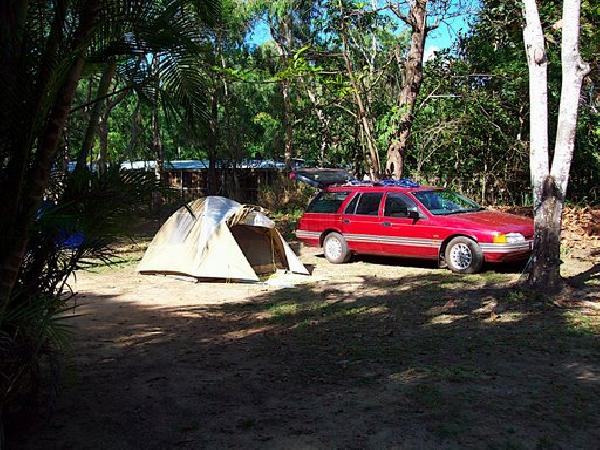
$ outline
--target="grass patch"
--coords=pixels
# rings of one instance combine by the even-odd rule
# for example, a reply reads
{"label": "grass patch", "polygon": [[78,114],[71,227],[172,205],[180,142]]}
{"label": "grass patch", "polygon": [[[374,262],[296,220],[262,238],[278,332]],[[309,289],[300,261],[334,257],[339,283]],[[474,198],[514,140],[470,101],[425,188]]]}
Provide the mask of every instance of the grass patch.
{"label": "grass patch", "polygon": [[345,317],[376,313],[387,311],[387,307],[376,305],[370,306],[350,307],[346,307],[337,303],[319,302],[301,303],[297,302],[288,302],[284,303],[274,303],[267,305],[265,311],[274,319],[278,321],[294,321],[297,319],[303,319],[302,322],[312,319],[315,320],[326,320],[337,319]]}
{"label": "grass patch", "polygon": [[590,336],[596,336],[600,335],[600,315],[591,316],[585,315],[578,311],[568,311],[564,316],[571,332],[577,335],[589,337]]}
{"label": "grass patch", "polygon": [[99,274],[119,269],[127,268],[137,264],[141,260],[142,256],[138,254],[130,254],[128,255],[111,257],[108,261],[104,262],[100,261],[96,261],[92,262],[90,266],[85,269],[89,273]]}

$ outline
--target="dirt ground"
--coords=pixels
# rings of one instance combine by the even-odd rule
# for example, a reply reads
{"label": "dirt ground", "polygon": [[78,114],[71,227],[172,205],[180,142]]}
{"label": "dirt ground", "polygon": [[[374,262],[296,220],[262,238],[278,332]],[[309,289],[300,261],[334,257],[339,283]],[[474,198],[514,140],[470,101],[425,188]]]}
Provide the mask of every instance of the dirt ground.
{"label": "dirt ground", "polygon": [[294,277],[295,287],[229,283],[195,283],[183,278],[137,275],[134,263],[139,253],[128,254],[124,265],[79,274],[75,285],[79,316],[71,319],[76,338],[64,372],[65,384],[48,419],[37,422],[29,432],[12,437],[13,448],[54,449],[270,448],[275,449],[367,448],[600,448],[600,269],[588,262],[569,261],[566,269],[578,286],[559,298],[555,308],[512,285],[520,276],[509,268],[493,268],[480,275],[457,276],[429,265],[406,260],[363,257],[345,265],[331,265],[315,250],[303,250],[302,261],[315,267],[311,278]]}

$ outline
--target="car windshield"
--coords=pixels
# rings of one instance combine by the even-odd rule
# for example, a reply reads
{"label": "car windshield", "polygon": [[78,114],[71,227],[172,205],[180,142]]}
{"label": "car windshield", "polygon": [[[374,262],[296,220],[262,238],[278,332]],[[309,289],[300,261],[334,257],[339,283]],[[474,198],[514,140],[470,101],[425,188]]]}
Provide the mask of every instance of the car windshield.
{"label": "car windshield", "polygon": [[444,215],[465,213],[481,211],[483,208],[475,202],[457,193],[446,190],[441,191],[421,191],[412,193],[433,215]]}

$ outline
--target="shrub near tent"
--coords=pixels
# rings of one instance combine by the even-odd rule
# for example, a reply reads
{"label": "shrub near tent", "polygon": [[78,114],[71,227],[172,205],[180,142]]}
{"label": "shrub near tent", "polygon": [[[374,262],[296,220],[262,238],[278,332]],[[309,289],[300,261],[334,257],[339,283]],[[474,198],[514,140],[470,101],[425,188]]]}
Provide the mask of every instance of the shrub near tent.
{"label": "shrub near tent", "polygon": [[226,198],[215,196],[211,196],[194,201],[176,211],[163,225],[152,241],[138,267],[139,273],[181,274],[201,278],[212,278],[233,279],[247,281],[259,281],[259,276],[275,273],[278,269],[308,275],[308,272],[277,230],[274,223],[258,208],[245,206]]}

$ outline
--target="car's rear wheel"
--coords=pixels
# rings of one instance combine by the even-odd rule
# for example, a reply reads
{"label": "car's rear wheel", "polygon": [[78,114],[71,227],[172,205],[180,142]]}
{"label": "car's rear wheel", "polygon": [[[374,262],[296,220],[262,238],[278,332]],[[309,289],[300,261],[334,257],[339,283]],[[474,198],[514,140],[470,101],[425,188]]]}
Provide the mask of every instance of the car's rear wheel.
{"label": "car's rear wheel", "polygon": [[445,251],[445,262],[449,269],[455,273],[470,274],[478,272],[481,268],[483,263],[483,254],[479,245],[474,241],[466,237],[456,237],[449,242]]}
{"label": "car's rear wheel", "polygon": [[341,234],[333,232],[328,234],[327,234],[323,241],[323,249],[326,259],[333,264],[341,264],[349,261],[351,254],[345,239]]}

